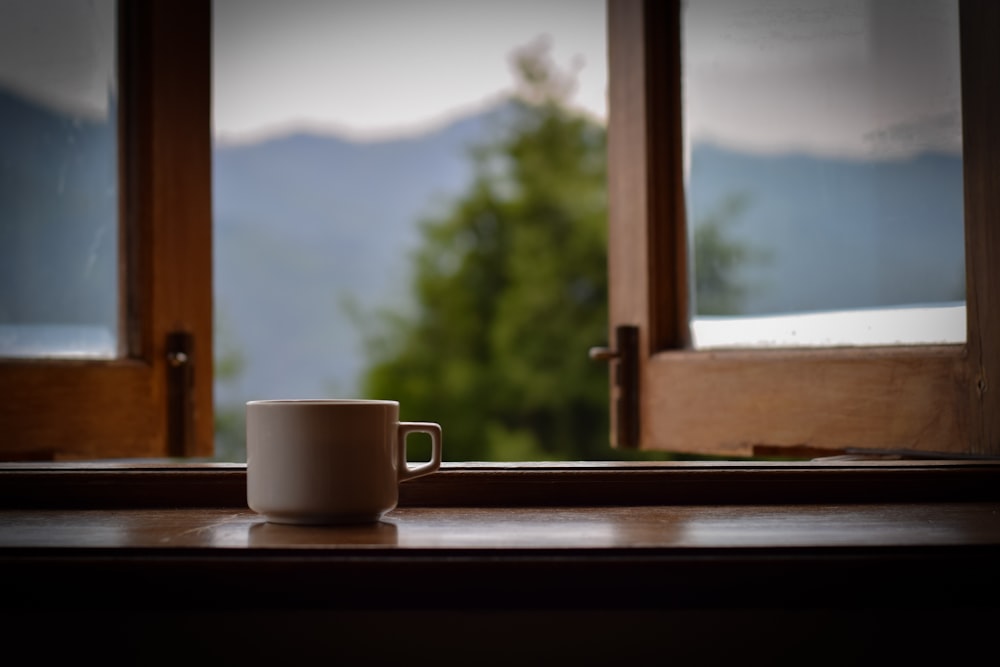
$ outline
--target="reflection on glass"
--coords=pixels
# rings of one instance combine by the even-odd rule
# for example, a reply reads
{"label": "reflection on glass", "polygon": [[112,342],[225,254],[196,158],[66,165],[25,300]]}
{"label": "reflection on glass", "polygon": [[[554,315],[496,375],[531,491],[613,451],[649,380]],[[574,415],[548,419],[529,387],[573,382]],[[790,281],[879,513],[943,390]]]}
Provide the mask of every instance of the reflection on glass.
{"label": "reflection on glass", "polygon": [[101,0],[86,3],[75,0],[5,0],[0,6],[0,357],[112,357],[117,349],[118,271],[115,38],[115,1]]}
{"label": "reflection on glass", "polygon": [[683,77],[686,190],[692,273],[692,330],[696,347],[890,344],[965,341],[965,300],[958,10],[954,1],[700,0],[685,3],[683,19]]}

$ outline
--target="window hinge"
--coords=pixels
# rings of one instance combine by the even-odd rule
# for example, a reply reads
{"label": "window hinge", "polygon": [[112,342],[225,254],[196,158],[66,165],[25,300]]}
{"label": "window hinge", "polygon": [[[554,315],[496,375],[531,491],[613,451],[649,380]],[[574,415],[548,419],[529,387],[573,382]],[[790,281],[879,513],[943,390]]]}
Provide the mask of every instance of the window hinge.
{"label": "window hinge", "polygon": [[611,370],[614,379],[612,401],[614,407],[612,435],[612,446],[622,448],[635,449],[639,448],[640,423],[639,418],[639,330],[637,326],[629,325],[620,325],[615,328],[616,339],[614,348],[595,347],[590,349],[589,354],[591,359],[611,362]]}
{"label": "window hinge", "polygon": [[171,457],[185,456],[191,450],[193,434],[193,382],[194,378],[193,335],[189,332],[172,332],[167,334],[166,347],[167,373],[167,455]]}

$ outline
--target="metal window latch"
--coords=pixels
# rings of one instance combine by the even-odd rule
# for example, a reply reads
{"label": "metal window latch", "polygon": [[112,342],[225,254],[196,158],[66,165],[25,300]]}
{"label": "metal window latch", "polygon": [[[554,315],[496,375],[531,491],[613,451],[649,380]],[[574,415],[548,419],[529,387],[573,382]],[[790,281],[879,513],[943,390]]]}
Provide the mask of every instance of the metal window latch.
{"label": "metal window latch", "polygon": [[194,378],[193,335],[188,332],[172,332],[167,334],[166,346],[167,408],[167,455],[171,457],[185,456],[191,449],[193,442],[193,382]]}
{"label": "metal window latch", "polygon": [[589,357],[593,360],[611,362],[614,381],[612,400],[614,404],[612,433],[613,437],[612,445],[620,448],[639,449],[639,357],[639,328],[632,325],[620,325],[615,328],[615,344],[614,348],[598,347],[589,348]]}

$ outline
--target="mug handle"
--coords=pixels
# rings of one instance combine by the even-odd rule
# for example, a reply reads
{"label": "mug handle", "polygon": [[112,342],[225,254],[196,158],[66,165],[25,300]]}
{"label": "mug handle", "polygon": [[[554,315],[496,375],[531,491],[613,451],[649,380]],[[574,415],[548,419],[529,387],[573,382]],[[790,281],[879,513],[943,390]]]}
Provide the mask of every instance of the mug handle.
{"label": "mug handle", "polygon": [[[438,470],[441,464],[442,450],[442,432],[440,424],[427,422],[399,422],[397,447],[398,457],[398,477],[401,481],[425,475]],[[406,459],[406,438],[411,433],[427,433],[431,438],[432,449],[430,461],[412,468],[408,466]]]}

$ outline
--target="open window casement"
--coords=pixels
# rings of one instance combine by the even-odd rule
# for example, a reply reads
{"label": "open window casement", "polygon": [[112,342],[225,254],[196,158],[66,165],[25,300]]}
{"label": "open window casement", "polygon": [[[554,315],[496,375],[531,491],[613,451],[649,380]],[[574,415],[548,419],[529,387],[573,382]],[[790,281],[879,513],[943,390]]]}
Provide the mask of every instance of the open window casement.
{"label": "open window casement", "polygon": [[[0,460],[60,460],[211,455],[212,451],[211,230],[211,146],[210,142],[211,4],[203,0],[175,2],[122,2],[70,7],[84,31],[96,22],[85,13],[103,11],[108,29],[90,46],[115,53],[117,89],[109,93],[108,134],[109,155],[117,155],[117,200],[110,202],[108,214],[119,220],[104,240],[112,246],[106,294],[117,292],[107,328],[111,342],[100,353],[80,352],[61,343],[34,353],[7,344],[0,356]],[[28,102],[21,102],[39,122],[62,123],[59,127],[87,127],[87,119],[73,121],[73,111]],[[56,320],[54,326],[3,322],[34,346],[39,341],[37,331],[68,329]],[[20,222],[22,237],[44,221],[46,201],[38,199],[36,211],[27,210]],[[75,18],[40,11],[35,20],[62,30]],[[29,280],[22,280],[16,300],[40,300]],[[78,215],[71,209],[60,222],[67,230],[78,226]],[[43,303],[36,310],[43,321],[52,320],[52,311]],[[54,258],[45,271],[63,276]],[[54,183],[61,165],[48,162]],[[80,195],[84,200],[104,193],[88,191]],[[53,289],[63,289],[69,281],[63,280]],[[70,89],[82,83],[70,80]],[[51,199],[64,196],[54,190]]]}
{"label": "open window casement", "polygon": [[970,0],[959,2],[962,191],[964,199],[965,340],[922,344],[699,348],[693,341],[691,321],[696,308],[692,295],[686,194],[682,39],[682,2],[611,0],[608,5],[609,37],[609,225],[610,325],[608,349],[598,356],[609,359],[613,446],[717,456],[821,456],[847,453],[900,454],[946,457],[1000,455],[1000,345],[1000,235],[995,231],[1000,192],[995,179],[1000,172],[1000,47],[1000,4]]}

